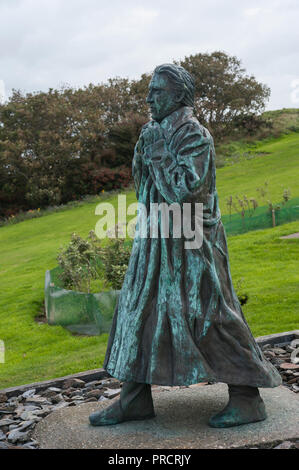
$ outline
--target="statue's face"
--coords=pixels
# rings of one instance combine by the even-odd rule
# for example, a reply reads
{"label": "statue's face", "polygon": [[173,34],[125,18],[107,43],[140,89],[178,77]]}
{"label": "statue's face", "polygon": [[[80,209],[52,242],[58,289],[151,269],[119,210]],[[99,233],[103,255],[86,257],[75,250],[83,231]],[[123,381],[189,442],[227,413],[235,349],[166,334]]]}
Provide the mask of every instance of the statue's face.
{"label": "statue's face", "polygon": [[153,76],[149,86],[149,92],[146,101],[150,106],[152,117],[155,120],[159,122],[164,118],[173,112],[181,107],[181,100],[173,86],[173,85],[166,75],[162,73],[155,73]]}

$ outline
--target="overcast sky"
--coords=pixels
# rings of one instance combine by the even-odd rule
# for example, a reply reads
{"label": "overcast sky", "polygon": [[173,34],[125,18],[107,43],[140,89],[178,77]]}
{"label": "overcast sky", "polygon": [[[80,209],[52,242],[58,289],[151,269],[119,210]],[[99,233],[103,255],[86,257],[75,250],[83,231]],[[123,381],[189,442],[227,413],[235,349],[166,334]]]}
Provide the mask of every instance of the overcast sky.
{"label": "overcast sky", "polygon": [[249,74],[253,74],[258,80],[269,85],[272,91],[268,109],[299,106],[299,0],[181,0],[154,0],[150,2],[131,0],[0,0],[0,95],[8,97],[12,88],[20,89],[25,92],[57,88],[64,84],[79,86],[99,83],[116,76],[138,78],[143,72],[151,72],[156,65],[183,58],[191,54],[221,50],[238,57]]}

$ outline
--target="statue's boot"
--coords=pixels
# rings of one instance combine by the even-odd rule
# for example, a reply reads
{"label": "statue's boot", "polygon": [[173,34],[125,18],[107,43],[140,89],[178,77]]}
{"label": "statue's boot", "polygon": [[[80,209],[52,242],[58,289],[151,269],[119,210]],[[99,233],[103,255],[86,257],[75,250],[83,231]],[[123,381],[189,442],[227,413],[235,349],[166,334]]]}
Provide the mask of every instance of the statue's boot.
{"label": "statue's boot", "polygon": [[131,382],[125,382],[123,384],[119,400],[115,401],[113,404],[106,408],[93,413],[89,416],[90,424],[94,426],[99,426],[117,424],[125,421],[134,420],[141,420],[155,417],[155,413],[154,410],[150,384]]}
{"label": "statue's boot", "polygon": [[267,417],[264,403],[259,393],[258,387],[240,386],[228,385],[229,391],[229,402],[223,410],[210,418],[209,425],[212,427],[222,428],[235,426],[265,420]]}

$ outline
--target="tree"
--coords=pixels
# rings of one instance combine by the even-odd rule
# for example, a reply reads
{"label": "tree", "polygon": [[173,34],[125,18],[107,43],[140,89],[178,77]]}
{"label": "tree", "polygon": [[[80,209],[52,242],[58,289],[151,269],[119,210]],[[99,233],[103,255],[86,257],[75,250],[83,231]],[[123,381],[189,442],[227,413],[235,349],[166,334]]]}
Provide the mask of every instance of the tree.
{"label": "tree", "polygon": [[[77,199],[84,195],[97,193],[104,189],[112,189],[127,185],[131,177],[131,162],[133,154],[132,142],[135,138],[137,130],[141,128],[140,117],[136,115],[131,124],[126,122],[127,113],[131,106],[135,109],[136,104],[130,93],[128,80],[114,79],[106,85],[90,85],[82,89],[63,88],[59,90],[51,89],[47,92],[29,93],[25,95],[18,91],[14,91],[8,103],[0,106],[0,217],[6,217],[19,211],[63,203],[73,199]],[[120,139],[124,140],[123,148],[129,144],[129,150],[124,154],[122,149],[118,154],[118,146],[111,141],[109,135],[112,128],[115,134],[121,133]],[[122,124],[125,128],[121,134]]]}
{"label": "tree", "polygon": [[1,108],[0,120],[1,124],[0,141],[0,152],[2,156],[2,170],[5,175],[5,183],[2,189],[3,193],[8,196],[10,202],[21,204],[21,208],[34,208],[41,207],[51,204],[58,204],[63,201],[63,189],[66,185],[68,174],[71,174],[80,157],[80,142],[81,134],[77,132],[78,120],[73,105],[67,93],[51,89],[48,93],[40,93],[23,95],[15,90],[7,106]]}
{"label": "tree", "polygon": [[230,131],[234,125],[234,120],[238,117],[249,114],[258,114],[262,112],[270,95],[270,90],[267,86],[256,81],[254,76],[245,75],[246,70],[241,67],[241,62],[236,56],[230,56],[220,51],[216,51],[210,54],[202,53],[192,55],[179,62],[174,62],[186,68],[192,74],[195,79],[195,107],[196,113],[201,123],[207,126],[215,135],[220,136]]}
{"label": "tree", "polygon": [[134,149],[143,125],[148,121],[148,117],[135,112],[130,112],[123,116],[125,117],[112,127],[109,133],[109,141],[112,149],[114,149],[115,156],[112,163],[112,166],[124,165],[131,168],[132,162],[132,158],[134,153]]}
{"label": "tree", "polygon": [[[59,204],[107,189],[116,189],[129,184],[131,176],[131,166],[134,148],[142,126],[150,117],[146,98],[151,75],[144,73],[138,81],[117,77],[98,85],[90,85],[77,89],[66,87],[59,90],[51,89],[47,92],[29,93],[25,95],[15,90],[7,103],[0,106],[0,217],[7,216],[18,211]],[[247,133],[253,133],[263,123],[258,115],[263,109],[270,94],[269,88],[246,74],[240,60],[223,52],[216,51],[211,54],[198,54],[187,57],[178,63],[191,72],[195,79],[195,110],[200,122],[208,127],[217,137],[230,132],[232,128],[245,128]]]}

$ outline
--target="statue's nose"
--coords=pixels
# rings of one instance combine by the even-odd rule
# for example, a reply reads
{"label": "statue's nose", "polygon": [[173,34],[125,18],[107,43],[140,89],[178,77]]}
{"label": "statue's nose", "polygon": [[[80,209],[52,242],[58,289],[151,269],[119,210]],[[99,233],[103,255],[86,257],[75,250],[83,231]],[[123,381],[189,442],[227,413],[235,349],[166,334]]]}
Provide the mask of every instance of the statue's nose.
{"label": "statue's nose", "polygon": [[146,102],[148,103],[152,103],[153,102],[151,94],[150,93],[147,95]]}

